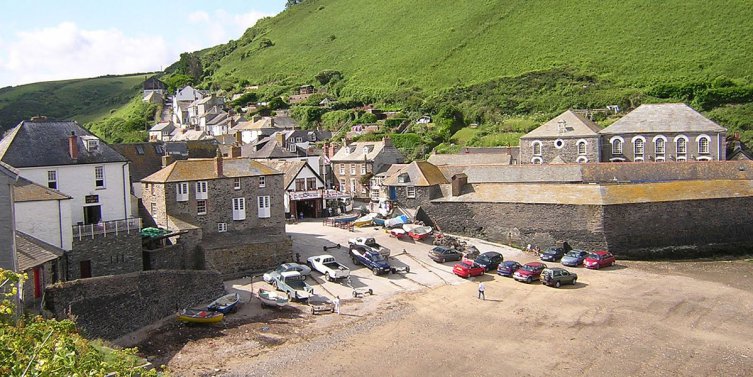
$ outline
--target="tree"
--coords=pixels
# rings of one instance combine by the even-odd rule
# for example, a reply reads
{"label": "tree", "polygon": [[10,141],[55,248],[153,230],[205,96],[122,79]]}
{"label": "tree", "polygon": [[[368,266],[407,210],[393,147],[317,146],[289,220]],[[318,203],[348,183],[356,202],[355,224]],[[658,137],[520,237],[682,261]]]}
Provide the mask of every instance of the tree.
{"label": "tree", "polygon": [[303,2],[305,0],[287,0],[286,5],[285,4],[286,9],[291,7],[295,5],[297,5]]}

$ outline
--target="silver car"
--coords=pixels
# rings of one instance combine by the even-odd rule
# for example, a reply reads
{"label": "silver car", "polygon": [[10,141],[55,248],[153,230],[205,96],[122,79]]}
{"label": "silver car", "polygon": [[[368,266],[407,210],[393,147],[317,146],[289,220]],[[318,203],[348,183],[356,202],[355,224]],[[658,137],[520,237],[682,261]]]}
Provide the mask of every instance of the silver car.
{"label": "silver car", "polygon": [[310,275],[311,271],[310,267],[301,264],[295,263],[282,263],[279,267],[272,271],[267,272],[263,276],[263,280],[268,283],[272,283],[276,277],[279,277],[282,272],[293,271],[297,271],[303,276],[304,280]]}

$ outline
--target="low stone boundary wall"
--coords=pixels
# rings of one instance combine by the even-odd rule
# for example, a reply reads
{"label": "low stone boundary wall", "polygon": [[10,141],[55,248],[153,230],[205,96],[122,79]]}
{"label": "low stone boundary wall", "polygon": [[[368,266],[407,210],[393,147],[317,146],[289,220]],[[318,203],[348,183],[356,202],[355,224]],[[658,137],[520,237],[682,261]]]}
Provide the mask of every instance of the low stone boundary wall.
{"label": "low stone boundary wall", "polygon": [[84,279],[61,283],[48,287],[46,291],[47,307],[58,318],[64,318],[69,314],[74,315],[79,329],[87,338],[115,339],[161,319],[176,313],[178,309],[200,304],[206,304],[225,293],[220,273],[213,271],[189,271],[159,270]]}

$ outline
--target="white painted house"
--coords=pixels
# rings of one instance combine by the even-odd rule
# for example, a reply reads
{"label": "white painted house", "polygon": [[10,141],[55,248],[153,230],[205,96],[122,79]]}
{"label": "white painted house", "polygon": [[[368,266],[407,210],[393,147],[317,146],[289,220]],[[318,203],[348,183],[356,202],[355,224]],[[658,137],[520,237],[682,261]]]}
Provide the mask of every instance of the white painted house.
{"label": "white painted house", "polygon": [[131,213],[129,170],[128,160],[106,144],[73,121],[49,121],[42,117],[27,121],[23,121],[11,131],[0,143],[0,160],[16,169],[20,176],[38,184],[61,192],[70,196],[71,220],[73,224],[91,224],[129,218]]}
{"label": "white painted house", "polygon": [[284,173],[284,188],[285,192],[284,199],[285,212],[290,216],[294,216],[298,217],[302,213],[306,218],[315,217],[321,217],[326,204],[324,201],[324,191],[325,186],[323,181],[317,172],[304,160],[295,161],[291,160],[257,160],[271,168]]}
{"label": "white painted house", "polygon": [[19,178],[14,187],[14,205],[16,230],[20,231],[37,239],[69,252],[72,248],[73,235],[70,203],[72,198],[60,192],[35,183],[25,178]]}

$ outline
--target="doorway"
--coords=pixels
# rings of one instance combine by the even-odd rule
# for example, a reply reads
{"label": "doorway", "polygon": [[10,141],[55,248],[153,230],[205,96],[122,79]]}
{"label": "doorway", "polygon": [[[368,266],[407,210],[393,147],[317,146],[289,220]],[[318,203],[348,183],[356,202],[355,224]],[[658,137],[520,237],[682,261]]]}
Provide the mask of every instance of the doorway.
{"label": "doorway", "polygon": [[91,262],[90,260],[86,260],[84,261],[80,261],[80,278],[89,278],[92,276],[91,271]]}
{"label": "doorway", "polygon": [[99,223],[101,220],[101,205],[94,205],[92,206],[88,206],[84,207],[84,222],[86,225]]}

